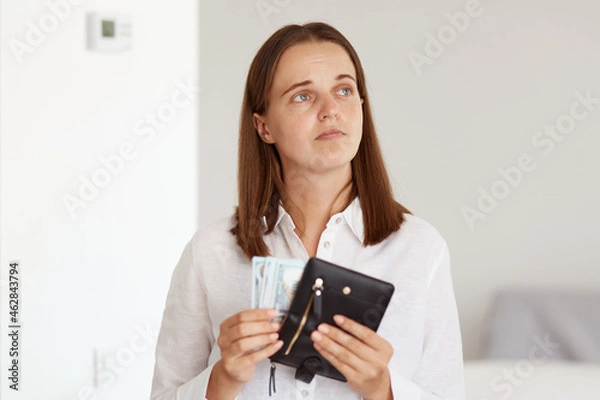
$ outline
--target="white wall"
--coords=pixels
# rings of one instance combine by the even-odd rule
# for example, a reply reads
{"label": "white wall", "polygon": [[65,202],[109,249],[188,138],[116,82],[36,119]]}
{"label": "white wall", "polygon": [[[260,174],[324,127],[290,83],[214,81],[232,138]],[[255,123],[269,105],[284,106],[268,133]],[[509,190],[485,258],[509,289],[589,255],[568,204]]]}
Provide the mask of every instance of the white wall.
{"label": "white wall", "polygon": [[[229,214],[235,202],[236,142],[240,106],[246,72],[257,49],[271,33],[284,24],[321,20],[332,23],[348,37],[361,56],[374,106],[375,119],[399,199],[413,212],[434,224],[449,242],[466,358],[476,358],[480,347],[482,322],[493,295],[502,288],[529,287],[571,290],[600,289],[600,211],[597,206],[600,199],[600,102],[550,151],[545,143],[533,144],[532,138],[547,125],[570,122],[561,115],[568,114],[578,91],[600,99],[599,4],[593,0],[512,2],[484,0],[469,10],[478,15],[442,52],[420,68],[413,68],[408,56],[412,50],[425,55],[426,33],[436,34],[449,23],[444,14],[465,10],[466,0],[410,1],[330,1],[256,0],[227,2],[203,2],[201,17],[201,78],[204,88],[200,98],[202,139],[200,221],[203,226],[219,215]],[[462,212],[463,207],[477,208],[479,188],[501,190],[499,169],[515,166],[524,154],[530,154],[529,170],[483,219],[475,220],[471,230]],[[264,20],[257,8],[269,3],[271,13]],[[576,114],[586,111],[577,105]]]}
{"label": "white wall", "polygon": [[[170,275],[184,247],[198,226],[198,141],[198,95],[190,92],[187,100],[178,84],[198,86],[199,6],[193,1],[150,2],[141,0],[68,2],[33,0],[28,1],[1,0],[0,107],[0,194],[2,291],[1,296],[2,337],[0,398],[5,399],[149,399],[156,335],[160,322]],[[86,51],[85,12],[98,11],[130,13],[133,25],[133,48],[129,52],[104,54]],[[8,298],[7,270],[10,260],[20,260],[21,380],[18,394],[7,388],[6,369],[9,363],[6,335]],[[126,141],[133,153],[95,197],[70,214],[62,201],[65,195],[79,197],[80,175],[91,180],[103,167],[98,157],[114,157]],[[26,45],[30,21],[39,28],[40,17],[52,32],[17,58],[11,47],[15,39]],[[147,114],[161,113],[166,120],[173,95],[180,106],[159,132],[145,122]],[[63,4],[56,9],[64,16],[54,28],[49,4]],[[94,388],[94,370],[99,374]],[[94,356],[101,364],[94,368]]]}

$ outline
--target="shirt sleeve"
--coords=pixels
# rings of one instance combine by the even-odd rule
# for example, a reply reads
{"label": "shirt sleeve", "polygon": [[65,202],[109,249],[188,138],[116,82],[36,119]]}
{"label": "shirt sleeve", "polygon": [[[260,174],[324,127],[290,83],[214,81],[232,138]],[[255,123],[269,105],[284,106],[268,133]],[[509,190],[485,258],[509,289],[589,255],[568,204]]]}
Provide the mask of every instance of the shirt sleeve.
{"label": "shirt sleeve", "polygon": [[444,240],[441,251],[434,261],[427,283],[426,294],[426,314],[425,319],[422,355],[413,378],[409,379],[396,371],[390,369],[393,397],[397,400],[465,400],[464,372],[461,336],[452,280],[451,276],[449,250]]}
{"label": "shirt sleeve", "polygon": [[204,399],[208,382],[212,369],[208,364],[211,347],[215,340],[208,311],[206,291],[194,261],[193,245],[194,237],[186,246],[172,276],[156,347],[154,375],[152,383],[151,400],[189,400]]}

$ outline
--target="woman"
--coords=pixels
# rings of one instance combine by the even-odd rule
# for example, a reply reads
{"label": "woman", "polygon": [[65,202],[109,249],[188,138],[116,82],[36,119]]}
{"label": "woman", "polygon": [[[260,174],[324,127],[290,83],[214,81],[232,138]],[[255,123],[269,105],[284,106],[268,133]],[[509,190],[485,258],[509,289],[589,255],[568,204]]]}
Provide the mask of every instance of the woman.
{"label": "woman", "polygon": [[241,115],[238,176],[239,204],[235,215],[196,233],[188,244],[174,272],[158,341],[152,400],[264,398],[268,391],[269,357],[283,346],[278,337],[279,324],[271,322],[277,310],[249,309],[251,288],[251,256],[264,255],[305,260],[315,256],[393,283],[397,289],[377,332],[339,315],[334,326],[322,324],[311,335],[315,348],[347,378],[347,384],[318,376],[309,384],[294,379],[294,369],[284,366],[277,367],[277,397],[311,399],[464,399],[461,340],[446,242],[434,228],[395,201],[375,133],[362,66],[354,49],[341,33],[325,23],[284,26],[267,40],[254,58],[248,74]]}

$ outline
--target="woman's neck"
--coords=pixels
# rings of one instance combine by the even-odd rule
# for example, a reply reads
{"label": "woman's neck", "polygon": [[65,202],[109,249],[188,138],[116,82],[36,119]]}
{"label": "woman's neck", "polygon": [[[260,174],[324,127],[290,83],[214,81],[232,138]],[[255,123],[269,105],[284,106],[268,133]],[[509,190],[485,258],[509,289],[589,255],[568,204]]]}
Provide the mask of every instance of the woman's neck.
{"label": "woman's neck", "polygon": [[347,168],[341,169],[326,175],[312,176],[294,174],[291,179],[289,175],[284,175],[284,179],[287,195],[283,202],[283,206],[292,218],[296,226],[296,232],[304,243],[308,253],[313,256],[316,251],[316,245],[331,216],[342,211],[348,204],[352,190],[351,168],[349,164]]}

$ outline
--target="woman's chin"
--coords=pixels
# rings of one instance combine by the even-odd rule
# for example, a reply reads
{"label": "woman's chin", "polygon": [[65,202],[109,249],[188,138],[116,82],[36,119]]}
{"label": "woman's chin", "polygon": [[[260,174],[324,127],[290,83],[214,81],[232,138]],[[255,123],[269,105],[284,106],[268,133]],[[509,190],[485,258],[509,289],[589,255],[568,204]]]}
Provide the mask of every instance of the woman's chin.
{"label": "woman's chin", "polygon": [[314,156],[309,165],[309,169],[314,172],[325,173],[329,173],[337,171],[343,171],[350,168],[350,163],[352,158],[347,155],[337,154],[327,154],[327,155]]}

